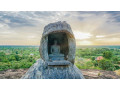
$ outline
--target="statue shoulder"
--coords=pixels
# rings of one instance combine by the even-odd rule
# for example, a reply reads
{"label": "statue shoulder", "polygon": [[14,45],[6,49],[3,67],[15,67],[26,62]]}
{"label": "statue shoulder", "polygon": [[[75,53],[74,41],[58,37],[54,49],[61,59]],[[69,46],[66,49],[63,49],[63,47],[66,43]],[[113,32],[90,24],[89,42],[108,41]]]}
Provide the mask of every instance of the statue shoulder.
{"label": "statue shoulder", "polygon": [[57,46],[53,45],[50,47],[53,48]]}

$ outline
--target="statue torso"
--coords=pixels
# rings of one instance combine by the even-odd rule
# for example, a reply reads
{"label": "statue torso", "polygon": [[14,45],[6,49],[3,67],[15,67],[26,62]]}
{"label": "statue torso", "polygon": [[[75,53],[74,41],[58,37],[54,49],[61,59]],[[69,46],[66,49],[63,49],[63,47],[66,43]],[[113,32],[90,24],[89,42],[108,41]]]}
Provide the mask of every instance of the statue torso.
{"label": "statue torso", "polygon": [[60,54],[60,46],[58,45],[53,45],[52,44],[51,49],[52,52],[50,53],[55,54]]}
{"label": "statue torso", "polygon": [[58,45],[52,45],[51,48],[51,54],[49,54],[49,58],[52,60],[64,60],[64,54],[61,54],[60,51],[60,46]]}

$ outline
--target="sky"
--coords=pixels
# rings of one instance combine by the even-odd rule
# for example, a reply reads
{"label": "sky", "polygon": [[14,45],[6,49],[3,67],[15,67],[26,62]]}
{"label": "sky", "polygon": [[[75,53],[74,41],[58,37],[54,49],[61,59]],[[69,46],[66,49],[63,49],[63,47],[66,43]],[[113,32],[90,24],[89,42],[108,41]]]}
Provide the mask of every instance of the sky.
{"label": "sky", "polygon": [[47,24],[59,21],[66,21],[71,27],[75,37],[77,46],[78,45],[120,45],[120,12],[118,11],[76,11],[71,12],[69,11],[57,11],[59,12],[51,11],[19,11],[21,12],[15,11],[11,12],[7,11],[1,11],[0,14],[0,45],[40,45],[40,41],[42,33],[44,28]]}

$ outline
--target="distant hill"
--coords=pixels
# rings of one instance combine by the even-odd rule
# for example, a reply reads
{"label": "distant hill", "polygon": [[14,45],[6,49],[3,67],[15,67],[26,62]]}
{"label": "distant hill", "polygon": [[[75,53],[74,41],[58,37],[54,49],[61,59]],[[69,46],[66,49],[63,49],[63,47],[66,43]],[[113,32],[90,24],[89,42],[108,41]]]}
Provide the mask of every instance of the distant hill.
{"label": "distant hill", "polygon": [[79,48],[107,48],[114,49],[115,48],[120,49],[120,45],[80,45],[76,47]]}
{"label": "distant hill", "polygon": [[[120,45],[77,45],[77,48],[107,48],[114,49],[115,48],[120,49]],[[39,45],[0,45],[0,47],[39,47]]]}

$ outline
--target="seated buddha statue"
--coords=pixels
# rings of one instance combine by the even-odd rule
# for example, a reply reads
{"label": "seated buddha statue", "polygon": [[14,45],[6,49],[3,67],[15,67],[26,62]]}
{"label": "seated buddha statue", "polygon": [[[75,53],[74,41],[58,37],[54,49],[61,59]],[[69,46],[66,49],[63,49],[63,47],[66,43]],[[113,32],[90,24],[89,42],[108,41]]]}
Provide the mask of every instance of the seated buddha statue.
{"label": "seated buddha statue", "polygon": [[52,60],[64,60],[64,54],[61,54],[60,51],[60,47],[61,46],[57,45],[57,41],[55,40],[53,45],[51,47],[51,51],[50,49],[51,54],[49,54],[49,59]]}

